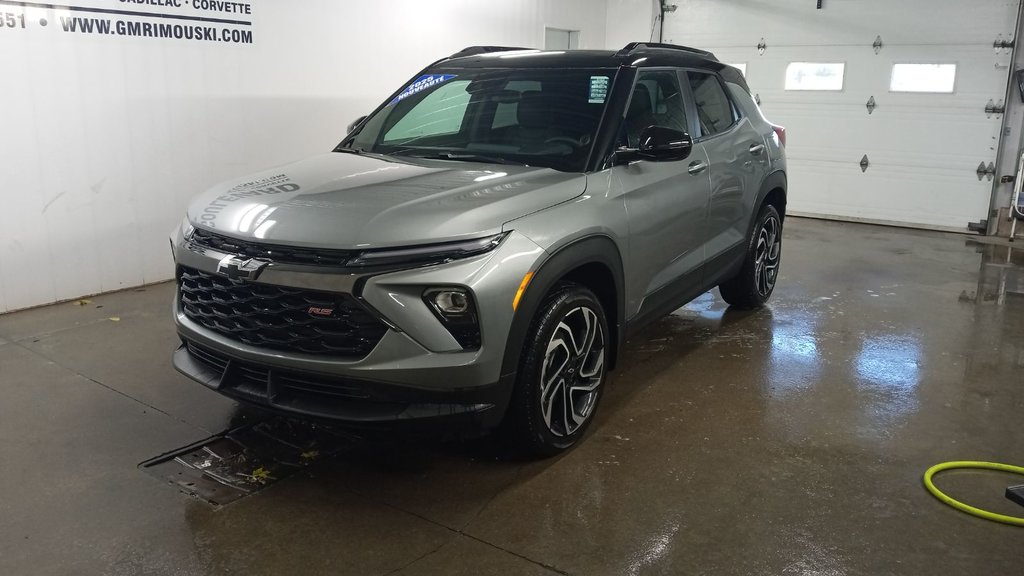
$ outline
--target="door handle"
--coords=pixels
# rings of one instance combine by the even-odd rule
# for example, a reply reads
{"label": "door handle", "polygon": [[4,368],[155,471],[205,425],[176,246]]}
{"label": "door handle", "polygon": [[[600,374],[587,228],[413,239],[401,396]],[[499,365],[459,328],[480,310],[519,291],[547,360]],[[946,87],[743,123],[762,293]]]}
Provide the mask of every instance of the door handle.
{"label": "door handle", "polygon": [[755,143],[750,146],[749,149],[750,154],[757,156],[763,154],[765,147],[763,144]]}
{"label": "door handle", "polygon": [[708,163],[704,161],[695,161],[690,163],[688,167],[688,173],[692,175],[698,174],[702,172],[708,168]]}

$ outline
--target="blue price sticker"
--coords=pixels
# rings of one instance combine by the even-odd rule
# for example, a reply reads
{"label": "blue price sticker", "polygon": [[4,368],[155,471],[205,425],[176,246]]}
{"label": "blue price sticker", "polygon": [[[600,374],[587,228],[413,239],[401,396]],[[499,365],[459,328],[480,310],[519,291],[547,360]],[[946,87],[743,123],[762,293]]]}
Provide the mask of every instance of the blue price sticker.
{"label": "blue price sticker", "polygon": [[590,78],[588,103],[604,103],[607,97],[610,79],[606,76],[591,76]]}
{"label": "blue price sticker", "polygon": [[418,78],[410,84],[388,104],[393,105],[408,97],[456,77],[454,74],[427,74]]}

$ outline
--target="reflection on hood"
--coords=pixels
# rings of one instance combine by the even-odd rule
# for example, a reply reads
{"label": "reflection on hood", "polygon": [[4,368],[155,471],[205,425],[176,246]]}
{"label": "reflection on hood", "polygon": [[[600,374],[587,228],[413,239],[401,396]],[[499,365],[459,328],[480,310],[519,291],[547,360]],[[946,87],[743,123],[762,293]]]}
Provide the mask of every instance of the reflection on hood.
{"label": "reflection on hood", "polygon": [[586,176],[544,168],[447,161],[389,161],[373,157],[328,153],[215,187],[192,203],[187,214],[193,225],[208,227],[226,235],[278,244],[336,248],[377,247],[440,242],[497,233],[505,222],[574,198],[585,192]]}

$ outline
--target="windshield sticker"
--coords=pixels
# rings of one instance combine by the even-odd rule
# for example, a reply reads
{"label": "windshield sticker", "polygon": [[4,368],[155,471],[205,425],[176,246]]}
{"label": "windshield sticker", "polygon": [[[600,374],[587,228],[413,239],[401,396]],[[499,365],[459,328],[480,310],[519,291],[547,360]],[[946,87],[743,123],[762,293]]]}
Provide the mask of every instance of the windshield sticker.
{"label": "windshield sticker", "polygon": [[407,87],[388,104],[393,105],[408,97],[456,77],[454,74],[427,74],[418,78]]}
{"label": "windshield sticker", "polygon": [[588,103],[604,103],[608,93],[609,77],[605,76],[591,76],[590,78]]}

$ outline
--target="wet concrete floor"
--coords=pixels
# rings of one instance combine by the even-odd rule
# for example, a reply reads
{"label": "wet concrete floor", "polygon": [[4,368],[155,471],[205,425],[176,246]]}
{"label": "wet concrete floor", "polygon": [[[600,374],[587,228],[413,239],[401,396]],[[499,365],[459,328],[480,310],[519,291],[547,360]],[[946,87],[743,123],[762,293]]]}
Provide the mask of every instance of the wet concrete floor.
{"label": "wet concrete floor", "polygon": [[[176,341],[168,311],[173,289],[168,283],[0,317],[0,574],[355,574],[835,574],[1024,574],[1024,530],[969,517],[937,502],[921,488],[921,473],[934,463],[957,458],[1024,464],[1024,250],[976,243],[967,236],[793,219],[787,222],[781,280],[769,307],[753,313],[730,312],[713,292],[658,322],[631,342],[584,444],[564,456],[536,463],[510,459],[488,441],[452,442],[407,439],[361,444],[219,509],[185,495],[136,468],[142,461],[256,417],[174,372],[168,360]],[[993,473],[947,472],[938,481],[952,495],[1002,513],[1024,515],[1001,492],[1020,478]]]}

